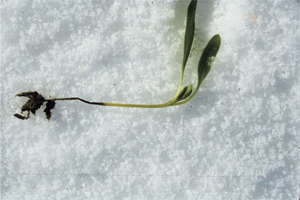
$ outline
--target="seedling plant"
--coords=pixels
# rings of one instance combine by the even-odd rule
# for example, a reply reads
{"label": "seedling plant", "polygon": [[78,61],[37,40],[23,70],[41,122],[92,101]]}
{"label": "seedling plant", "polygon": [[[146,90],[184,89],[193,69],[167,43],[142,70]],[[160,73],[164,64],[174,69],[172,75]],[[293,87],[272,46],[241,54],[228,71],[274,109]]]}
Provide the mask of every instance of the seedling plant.
{"label": "seedling plant", "polygon": [[[51,111],[55,106],[55,101],[67,101],[78,100],[88,104],[94,105],[107,106],[119,107],[152,108],[162,108],[171,106],[175,106],[187,103],[193,98],[199,89],[201,84],[209,72],[212,66],[212,64],[216,56],[221,44],[221,39],[219,35],[215,35],[211,38],[206,46],[203,51],[198,64],[198,79],[197,84],[195,89],[193,91],[192,85],[188,85],[182,88],[185,68],[189,57],[194,38],[195,24],[195,19],[197,4],[197,0],[192,0],[188,6],[186,24],[184,42],[183,58],[181,66],[181,71],[179,83],[177,91],[175,95],[172,99],[167,102],[160,104],[127,104],[117,103],[97,102],[93,102],[82,99],[78,97],[56,98],[45,98],[40,94],[36,91],[23,92],[16,95],[16,96],[29,98],[29,100],[22,106],[21,110],[21,114],[16,113],[14,116],[20,119],[28,119],[30,116],[30,112],[34,114],[46,101],[46,107],[44,110],[47,119],[51,119]],[[27,110],[27,116],[22,114]]]}

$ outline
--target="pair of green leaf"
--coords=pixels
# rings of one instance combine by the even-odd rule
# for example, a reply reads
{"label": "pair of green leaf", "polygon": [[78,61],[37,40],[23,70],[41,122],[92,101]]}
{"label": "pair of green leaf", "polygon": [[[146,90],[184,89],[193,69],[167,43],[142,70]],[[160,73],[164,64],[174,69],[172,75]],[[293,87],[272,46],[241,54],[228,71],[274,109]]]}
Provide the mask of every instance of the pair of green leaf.
{"label": "pair of green leaf", "polygon": [[197,3],[197,0],[192,0],[188,8],[186,28],[185,34],[184,47],[183,61],[182,63],[180,81],[179,85],[178,90],[175,96],[170,102],[173,105],[179,105],[187,102],[192,99],[197,92],[202,82],[209,72],[211,68],[213,60],[216,56],[218,51],[221,44],[221,39],[219,35],[216,35],[211,38],[204,50],[199,61],[198,68],[198,81],[196,89],[192,92],[192,85],[185,86],[181,91],[182,86],[185,67],[189,57],[194,38],[195,24],[195,19]]}

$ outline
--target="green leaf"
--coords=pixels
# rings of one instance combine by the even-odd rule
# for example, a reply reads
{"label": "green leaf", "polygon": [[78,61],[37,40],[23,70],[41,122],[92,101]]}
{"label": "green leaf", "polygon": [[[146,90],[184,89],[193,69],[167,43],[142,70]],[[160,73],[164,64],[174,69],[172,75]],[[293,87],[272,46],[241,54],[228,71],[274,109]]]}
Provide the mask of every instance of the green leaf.
{"label": "green leaf", "polygon": [[211,68],[213,62],[216,56],[218,51],[221,44],[221,37],[217,34],[211,38],[204,50],[201,56],[198,67],[198,83],[199,87],[200,85],[206,76],[209,72]]}
{"label": "green leaf", "polygon": [[[184,70],[186,64],[189,56],[193,41],[194,37],[195,23],[195,17],[197,4],[197,0],[192,0],[188,8],[187,18],[185,34],[184,45],[184,52],[182,66],[182,70]],[[183,74],[183,71],[182,72]]]}
{"label": "green leaf", "polygon": [[191,48],[193,43],[195,27],[195,19],[197,3],[197,0],[191,0],[187,11],[186,28],[185,30],[184,45],[183,59],[182,62],[181,71],[179,85],[176,93],[173,99],[166,103],[170,105],[171,105],[176,102],[178,102],[178,97],[182,92],[181,88],[182,88],[183,79],[185,67],[190,54]]}
{"label": "green leaf", "polygon": [[176,102],[182,101],[183,100],[190,96],[190,95],[192,92],[192,85],[187,85],[189,86],[184,87],[179,94],[176,100]]}

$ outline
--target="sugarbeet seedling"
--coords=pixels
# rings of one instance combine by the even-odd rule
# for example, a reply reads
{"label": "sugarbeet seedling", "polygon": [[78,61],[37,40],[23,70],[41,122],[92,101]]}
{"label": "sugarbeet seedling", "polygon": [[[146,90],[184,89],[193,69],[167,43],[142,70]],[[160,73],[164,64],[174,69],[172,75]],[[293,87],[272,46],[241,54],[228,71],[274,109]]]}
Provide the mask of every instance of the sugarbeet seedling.
{"label": "sugarbeet seedling", "polygon": [[105,106],[124,107],[149,108],[160,108],[179,105],[186,103],[194,97],[198,90],[202,82],[209,72],[212,66],[213,61],[215,58],[221,44],[221,39],[219,35],[214,35],[210,40],[207,45],[204,49],[198,64],[198,80],[196,88],[193,92],[192,85],[185,86],[182,90],[183,79],[185,67],[190,54],[191,48],[193,43],[195,26],[195,17],[197,4],[197,0],[192,0],[188,8],[184,42],[184,46],[183,59],[181,67],[181,72],[179,84],[177,91],[173,99],[165,103],[161,104],[125,104],[117,103],[95,102],[91,102],[77,97],[59,98],[46,99],[36,91],[32,92],[23,92],[15,96],[26,97],[30,99],[21,107],[21,112],[28,111],[26,116],[19,114],[14,114],[14,116],[20,119],[28,119],[30,116],[30,112],[34,114],[43,104],[45,102],[47,102],[44,111],[48,120],[51,116],[51,109],[53,109],[55,105],[55,101],[65,101],[78,100],[88,104]]}

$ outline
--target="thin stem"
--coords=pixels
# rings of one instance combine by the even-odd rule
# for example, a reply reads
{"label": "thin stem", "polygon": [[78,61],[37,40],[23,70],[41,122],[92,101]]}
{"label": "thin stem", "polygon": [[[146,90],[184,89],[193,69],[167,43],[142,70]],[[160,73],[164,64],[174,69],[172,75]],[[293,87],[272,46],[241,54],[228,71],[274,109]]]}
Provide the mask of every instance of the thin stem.
{"label": "thin stem", "polygon": [[45,101],[65,101],[78,100],[88,104],[98,105],[102,105],[103,107],[104,103],[102,102],[92,102],[76,97],[69,97],[67,98],[57,98],[49,99],[45,99]]}
{"label": "thin stem", "polygon": [[145,104],[128,104],[116,103],[98,102],[93,102],[89,101],[76,97],[71,97],[67,98],[61,98],[45,99],[45,101],[65,101],[78,100],[88,104],[97,105],[105,106],[122,107],[127,107],[144,108],[161,108],[166,107],[172,105],[169,102],[161,104],[149,104],[151,105]]}
{"label": "thin stem", "polygon": [[165,107],[172,106],[176,100],[181,90],[183,81],[184,68],[182,64],[180,79],[177,91],[174,97],[169,101],[165,103],[159,104],[130,104],[116,103],[98,102],[93,102],[89,101],[76,97],[61,98],[45,99],[45,101],[65,101],[78,100],[88,104],[95,105],[107,106],[116,107],[123,107],[142,108],[161,108]]}

